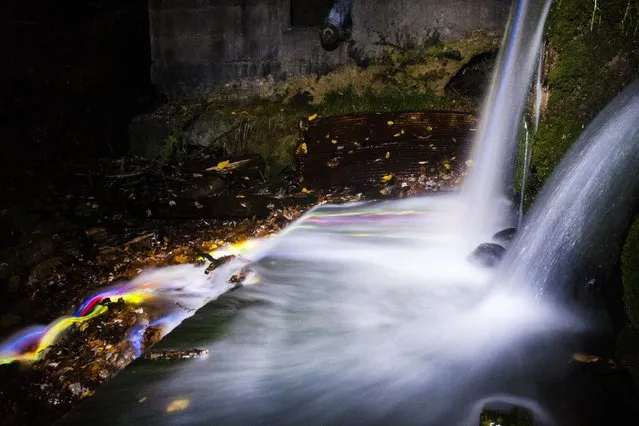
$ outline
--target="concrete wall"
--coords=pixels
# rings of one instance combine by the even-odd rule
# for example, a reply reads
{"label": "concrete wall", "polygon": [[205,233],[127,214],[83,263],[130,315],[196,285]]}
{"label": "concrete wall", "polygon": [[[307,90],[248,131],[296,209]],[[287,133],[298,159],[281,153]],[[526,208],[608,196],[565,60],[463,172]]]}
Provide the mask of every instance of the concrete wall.
{"label": "concrete wall", "polygon": [[323,73],[335,68],[356,54],[360,59],[376,55],[380,49],[380,44],[388,43],[405,46],[422,44],[434,38],[445,40],[458,38],[475,29],[504,27],[511,0],[354,0],[352,43],[341,45],[336,51],[326,52],[321,48],[317,28],[290,27],[290,0],[149,0],[150,33],[152,53],[152,80],[159,90],[170,97],[193,96],[227,83],[243,79],[270,76],[279,79],[312,72]]}

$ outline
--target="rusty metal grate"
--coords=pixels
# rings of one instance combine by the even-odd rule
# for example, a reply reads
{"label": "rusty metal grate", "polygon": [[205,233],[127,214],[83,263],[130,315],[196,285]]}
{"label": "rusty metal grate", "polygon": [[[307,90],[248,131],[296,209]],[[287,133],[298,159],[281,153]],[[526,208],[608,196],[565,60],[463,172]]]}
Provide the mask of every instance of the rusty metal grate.
{"label": "rusty metal grate", "polygon": [[320,118],[303,123],[297,153],[297,169],[304,186],[316,188],[326,188],[340,186],[366,187],[379,184],[380,178],[391,174],[399,178],[420,173],[436,174],[444,169],[455,168],[469,156],[471,138],[477,122],[473,114],[445,111],[424,111],[418,112],[353,114]]}

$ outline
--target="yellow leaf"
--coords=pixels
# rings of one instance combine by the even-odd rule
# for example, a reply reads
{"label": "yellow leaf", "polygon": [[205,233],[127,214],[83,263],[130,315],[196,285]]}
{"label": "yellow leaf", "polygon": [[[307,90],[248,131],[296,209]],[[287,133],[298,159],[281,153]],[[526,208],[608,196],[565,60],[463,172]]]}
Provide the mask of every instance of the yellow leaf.
{"label": "yellow leaf", "polygon": [[302,153],[307,154],[307,147],[306,143],[302,143],[299,148]]}
{"label": "yellow leaf", "polygon": [[429,130],[429,132],[433,130],[432,126],[427,126],[426,128],[428,132]]}
{"label": "yellow leaf", "polygon": [[235,196],[237,197],[235,198],[241,199],[245,198],[245,196],[240,194],[239,194]]}
{"label": "yellow leaf", "polygon": [[392,136],[397,137],[401,135],[401,133],[397,133]]}
{"label": "yellow leaf", "polygon": [[332,144],[337,144],[337,140],[333,139],[331,141]]}
{"label": "yellow leaf", "polygon": [[381,180],[383,181],[381,182],[385,182],[385,183],[390,181],[393,177],[393,176],[394,175],[391,174],[383,176]]}
{"label": "yellow leaf", "polygon": [[305,187],[304,186],[301,190],[301,192],[307,194],[312,192],[313,191],[309,190]]}
{"label": "yellow leaf", "polygon": [[390,126],[394,124],[394,122],[390,120],[386,122],[388,123],[387,124]]}
{"label": "yellow leaf", "polygon": [[314,114],[313,114],[308,117],[308,121],[312,121],[316,119],[318,116],[318,114],[316,113]]}
{"label": "yellow leaf", "polygon": [[370,138],[369,137],[365,137],[365,139],[367,142]]}
{"label": "yellow leaf", "polygon": [[249,180],[251,179],[247,176],[244,176],[243,179],[245,180]]}
{"label": "yellow leaf", "polygon": [[166,407],[165,412],[170,413],[177,412],[185,410],[190,404],[190,403],[189,399],[176,399],[169,403]]}
{"label": "yellow leaf", "polygon": [[237,115],[237,114],[234,110],[233,112],[232,110],[231,115]]}
{"label": "yellow leaf", "polygon": [[222,161],[217,164],[217,169],[219,170],[223,169],[229,165],[230,163],[229,159],[224,161]]}
{"label": "yellow leaf", "polygon": [[449,170],[451,167],[449,163],[444,163],[444,166],[446,170]]}
{"label": "yellow leaf", "polygon": [[389,159],[391,154],[389,153],[391,152],[386,152],[385,157],[387,159]]}

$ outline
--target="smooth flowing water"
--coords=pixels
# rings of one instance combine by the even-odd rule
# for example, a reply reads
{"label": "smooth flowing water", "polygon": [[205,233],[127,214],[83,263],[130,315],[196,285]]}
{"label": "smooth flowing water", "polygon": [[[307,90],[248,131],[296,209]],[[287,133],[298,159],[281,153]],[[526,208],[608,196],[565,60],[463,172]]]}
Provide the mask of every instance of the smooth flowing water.
{"label": "smooth flowing water", "polygon": [[[161,425],[258,424],[473,424],[485,402],[516,401],[534,411],[539,421],[552,417],[536,404],[535,376],[552,374],[554,356],[564,365],[569,357],[568,347],[553,346],[552,356],[538,357],[539,336],[572,333],[579,328],[579,321],[550,304],[533,302],[527,292],[502,291],[491,286],[492,270],[469,264],[457,216],[450,213],[461,209],[459,196],[445,196],[396,202],[317,207],[285,232],[244,255],[253,262],[260,283],[231,292],[186,321],[159,345],[165,348],[206,347],[210,352],[207,358],[161,367],[145,361],[136,362],[104,389],[103,393],[68,418],[68,422],[78,424],[88,419],[103,424],[91,414],[98,410],[109,413],[108,424]],[[170,410],[175,400],[189,407],[177,413]]]}
{"label": "smooth flowing water", "polygon": [[531,409],[538,424],[566,424],[545,391],[545,383],[565,375],[576,337],[588,331],[585,321],[548,295],[563,292],[584,247],[597,243],[603,232],[617,228],[613,221],[623,217],[637,188],[638,132],[633,123],[639,122],[637,84],[628,89],[587,128],[576,148],[562,163],[498,269],[482,267],[468,260],[469,251],[512,220],[507,187],[511,184],[517,133],[538,53],[544,21],[550,2],[522,0],[515,4],[487,103],[473,159],[473,172],[462,193],[380,203],[365,203],[316,207],[276,237],[262,241],[208,278],[198,266],[154,271],[154,286],[165,298],[186,297],[191,305],[213,299],[228,289],[227,279],[249,263],[254,271],[250,284],[221,296],[184,321],[158,344],[157,349],[208,348],[208,357],[186,361],[161,362],[139,359],[63,420],[60,424],[150,425],[370,424],[475,425],[482,407],[493,404],[514,404]]}
{"label": "smooth flowing water", "polygon": [[514,3],[507,27],[508,36],[504,38],[497,60],[490,87],[482,112],[482,117],[474,143],[472,158],[474,167],[464,185],[464,191],[468,200],[468,210],[465,224],[471,245],[476,245],[486,240],[493,234],[501,229],[516,226],[516,215],[510,214],[517,209],[512,207],[512,199],[516,153],[517,147],[516,141],[518,136],[523,112],[526,104],[542,40],[544,24],[550,8],[551,0],[521,0]]}

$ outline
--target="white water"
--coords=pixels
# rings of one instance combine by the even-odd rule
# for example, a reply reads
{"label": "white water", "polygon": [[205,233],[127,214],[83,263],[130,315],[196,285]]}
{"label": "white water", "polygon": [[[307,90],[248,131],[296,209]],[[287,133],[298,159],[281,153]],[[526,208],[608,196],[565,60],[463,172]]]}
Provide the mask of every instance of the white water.
{"label": "white water", "polygon": [[[445,196],[389,202],[317,207],[281,234],[243,256],[252,262],[261,282],[233,293],[211,312],[232,309],[236,311],[224,329],[224,336],[206,344],[209,357],[184,364],[167,377],[159,375],[135,393],[153,402],[111,410],[110,424],[211,424],[292,425],[349,424],[460,425],[475,424],[484,404],[515,403],[532,410],[540,424],[552,424],[552,416],[538,402],[537,379],[554,377],[569,360],[569,349],[556,342],[548,352],[543,336],[560,336],[580,330],[580,321],[552,305],[536,302],[523,285],[521,292],[493,288],[493,270],[476,267],[467,261],[465,234],[454,212],[463,210],[463,197]],[[189,408],[181,415],[162,416],[162,410],[176,398],[189,401]],[[180,327],[167,337],[170,348],[180,344]],[[200,313],[196,321],[203,325],[215,320],[211,313]],[[187,332],[181,345],[191,345]]]}
{"label": "white water", "polygon": [[[170,374],[158,374],[130,388],[116,386],[102,401],[113,402],[108,424],[279,424],[394,424],[461,425],[476,424],[479,413],[486,404],[514,404],[530,408],[539,424],[554,424],[553,414],[546,409],[540,385],[564,372],[572,348],[563,344],[565,337],[585,330],[581,319],[568,314],[553,298],[535,297],[565,283],[584,243],[596,241],[607,211],[618,213],[627,208],[638,183],[639,154],[636,123],[639,104],[637,95],[623,97],[592,127],[553,181],[499,270],[477,268],[467,261],[468,250],[508,223],[506,189],[512,177],[515,140],[540,43],[543,24],[550,2],[519,1],[516,5],[491,89],[475,152],[473,172],[463,194],[384,203],[317,207],[280,235],[246,254],[261,280],[257,285],[245,287],[217,303],[234,313],[221,335],[207,342],[210,357],[172,367]],[[190,403],[181,414],[164,415],[162,410],[176,398]],[[192,319],[204,323],[216,320],[210,312],[200,312]],[[604,159],[620,167],[615,173],[605,170]],[[126,408],[112,395],[130,395]],[[180,327],[169,337],[180,343]],[[132,375],[146,368],[133,366]],[[142,395],[148,404],[135,403]],[[96,420],[90,405],[87,414]],[[186,335],[182,345],[192,344]]]}
{"label": "white water", "polygon": [[539,297],[545,296],[552,299],[568,297],[574,290],[572,283],[576,273],[582,274],[581,279],[598,268],[596,264],[617,260],[619,253],[619,245],[623,240],[634,211],[639,185],[639,106],[639,82],[636,82],[615,98],[584,131],[578,140],[564,158],[537,198],[523,228],[518,235],[504,261],[500,280],[509,281],[515,287],[525,282]]}
{"label": "white water", "polygon": [[488,97],[482,110],[482,117],[474,143],[472,158],[474,166],[464,188],[468,203],[467,221],[465,225],[473,246],[487,240],[493,234],[501,229],[514,226],[516,220],[510,212],[513,210],[511,203],[516,153],[516,141],[520,126],[522,115],[527,99],[541,44],[544,25],[552,0],[521,0],[514,3],[507,29],[508,35],[502,44],[493,76]]}

